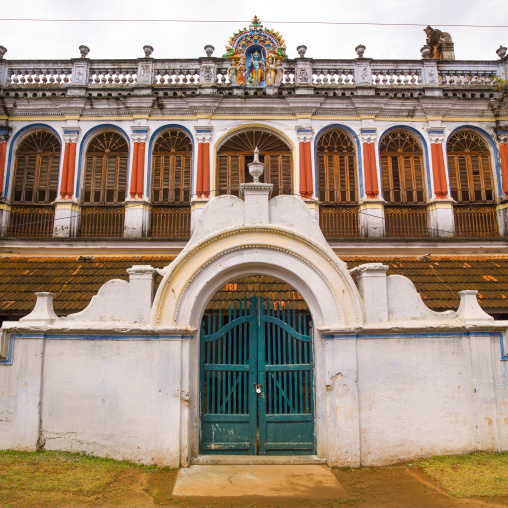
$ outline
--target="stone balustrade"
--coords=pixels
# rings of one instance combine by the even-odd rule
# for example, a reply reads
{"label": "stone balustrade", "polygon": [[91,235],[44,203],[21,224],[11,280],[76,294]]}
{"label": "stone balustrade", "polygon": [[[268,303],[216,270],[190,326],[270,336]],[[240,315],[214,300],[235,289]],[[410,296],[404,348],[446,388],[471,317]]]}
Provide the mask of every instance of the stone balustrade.
{"label": "stone balustrade", "polygon": [[[230,87],[228,74],[229,60],[224,58],[212,58],[161,60],[150,58],[143,58],[131,60],[92,60],[81,58],[68,61],[18,61],[0,60],[0,65],[4,67],[0,84],[7,94],[11,90],[31,88],[39,90],[70,87],[111,88],[132,88],[137,86],[172,87]],[[281,88],[301,87],[334,88],[366,86],[388,88],[419,88],[433,86],[437,88],[480,87],[497,88],[496,77],[505,75],[504,60],[479,62],[465,61],[439,61],[430,59],[414,60],[378,60],[363,58],[348,60],[322,60],[302,58],[282,60],[284,70]]]}

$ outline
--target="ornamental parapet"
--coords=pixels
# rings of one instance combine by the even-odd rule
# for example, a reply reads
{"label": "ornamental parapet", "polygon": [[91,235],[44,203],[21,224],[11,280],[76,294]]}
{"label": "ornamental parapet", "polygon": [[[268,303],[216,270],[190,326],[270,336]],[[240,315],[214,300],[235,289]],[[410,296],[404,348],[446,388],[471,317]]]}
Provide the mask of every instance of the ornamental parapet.
{"label": "ornamental parapet", "polygon": [[[205,57],[198,59],[161,59],[143,58],[132,60],[96,60],[82,59],[46,61],[1,60],[4,67],[2,88],[5,96],[21,92],[44,92],[48,95],[72,95],[71,90],[78,87],[87,89],[88,93],[125,91],[134,95],[139,87],[150,87],[152,92],[184,90],[198,94],[206,87],[208,94],[229,94],[233,89],[247,95],[263,94],[265,87],[231,84],[229,75],[230,61],[226,58]],[[373,88],[373,95],[383,95],[390,90],[421,90],[430,87],[463,92],[486,90],[490,93],[499,89],[496,77],[503,75],[498,61],[475,62],[471,61],[398,60],[377,60],[362,58],[347,60],[323,60],[306,58],[306,67],[310,72],[304,81],[296,79],[296,70],[302,59],[282,59],[283,74],[277,88],[280,94],[285,95],[302,86],[308,94],[342,92],[349,94],[356,89]]]}

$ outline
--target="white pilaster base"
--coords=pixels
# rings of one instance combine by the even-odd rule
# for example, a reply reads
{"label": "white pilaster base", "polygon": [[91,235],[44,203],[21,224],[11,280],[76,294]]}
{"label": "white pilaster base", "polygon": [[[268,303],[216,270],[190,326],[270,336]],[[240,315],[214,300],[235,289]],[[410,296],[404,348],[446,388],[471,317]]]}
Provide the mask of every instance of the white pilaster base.
{"label": "white pilaster base", "polygon": [[191,229],[190,231],[191,237],[194,232],[196,228],[204,208],[209,201],[209,198],[193,198],[191,201]]}
{"label": "white pilaster base", "polygon": [[385,236],[384,200],[376,199],[369,199],[362,202],[359,207],[360,225],[360,233],[362,237],[369,238],[377,238]]}
{"label": "white pilaster base", "polygon": [[150,219],[150,211],[151,207],[150,202],[144,199],[130,199],[125,202],[125,211],[124,234],[124,238],[137,238],[149,235],[148,234]]}
{"label": "white pilaster base", "polygon": [[79,230],[80,218],[80,205],[74,201],[70,200],[62,200],[54,202],[55,208],[55,215],[54,222],[53,237],[63,238],[76,237]]}
{"label": "white pilaster base", "polygon": [[308,208],[312,216],[312,220],[316,220],[319,225],[319,203],[314,199],[308,198],[310,199],[304,199],[304,201]]}
{"label": "white pilaster base", "polygon": [[5,203],[0,203],[0,237],[6,237],[8,233],[9,226],[10,220],[10,214],[11,208],[9,204]]}
{"label": "white pilaster base", "polygon": [[496,208],[499,232],[500,236],[508,236],[508,200],[499,204]]}
{"label": "white pilaster base", "polygon": [[431,237],[438,238],[455,237],[455,231],[453,205],[453,199],[435,199],[430,202],[427,207],[428,213],[428,226]]}
{"label": "white pilaster base", "polygon": [[245,198],[245,224],[266,224],[270,222],[269,211],[269,201],[273,188],[273,184],[251,183],[245,183],[240,185],[240,194]]}

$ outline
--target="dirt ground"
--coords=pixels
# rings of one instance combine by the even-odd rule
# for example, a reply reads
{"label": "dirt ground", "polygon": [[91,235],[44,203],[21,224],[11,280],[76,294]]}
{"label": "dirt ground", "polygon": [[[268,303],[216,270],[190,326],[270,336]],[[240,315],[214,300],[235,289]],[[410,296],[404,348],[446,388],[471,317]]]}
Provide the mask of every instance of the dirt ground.
{"label": "dirt ground", "polygon": [[[460,499],[450,496],[420,468],[408,465],[401,465],[373,468],[349,469],[332,469],[333,473],[347,492],[347,497],[326,500],[306,499],[270,498],[257,496],[226,498],[209,497],[189,498],[172,497],[172,491],[178,471],[158,468],[142,468],[133,465],[118,471],[105,486],[87,491],[70,490],[54,487],[35,488],[35,479],[33,485],[34,491],[29,485],[7,485],[1,482],[1,475],[6,472],[0,469],[0,506],[5,507],[38,507],[42,506],[61,507],[66,506],[137,507],[154,506],[181,507],[284,507],[326,507],[330,508],[346,506],[361,507],[478,507],[508,507],[508,496],[504,496]],[[27,475],[36,479],[38,474],[47,474],[35,465],[33,470],[27,471]]]}

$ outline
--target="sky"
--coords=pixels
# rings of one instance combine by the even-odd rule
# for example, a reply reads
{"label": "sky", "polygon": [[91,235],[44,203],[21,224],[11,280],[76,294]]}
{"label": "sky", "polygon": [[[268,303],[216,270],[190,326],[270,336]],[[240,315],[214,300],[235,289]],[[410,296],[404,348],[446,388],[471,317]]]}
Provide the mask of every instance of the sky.
{"label": "sky", "polygon": [[0,44],[8,49],[5,59],[66,59],[79,57],[79,44],[87,45],[91,50],[88,57],[94,59],[130,59],[144,56],[142,48],[146,43],[154,47],[153,58],[195,58],[205,56],[204,47],[208,43],[215,47],[214,56],[223,56],[226,43],[234,31],[247,25],[256,13],[266,27],[275,29],[286,39],[288,57],[297,58],[296,46],[303,44],[308,47],[306,57],[338,59],[356,58],[355,47],[360,43],[366,46],[365,56],[377,59],[420,59],[420,49],[425,42],[424,26],[349,26],[275,23],[280,21],[376,22],[381,23],[419,23],[450,32],[454,41],[456,58],[460,60],[497,60],[496,50],[501,44],[508,47],[508,28],[474,28],[446,27],[447,24],[508,25],[508,0],[258,0],[254,2],[197,0],[25,0],[16,2],[0,0],[0,18],[103,19],[137,19],[238,20],[243,22],[207,23],[189,23],[145,22],[113,23],[0,21]]}

